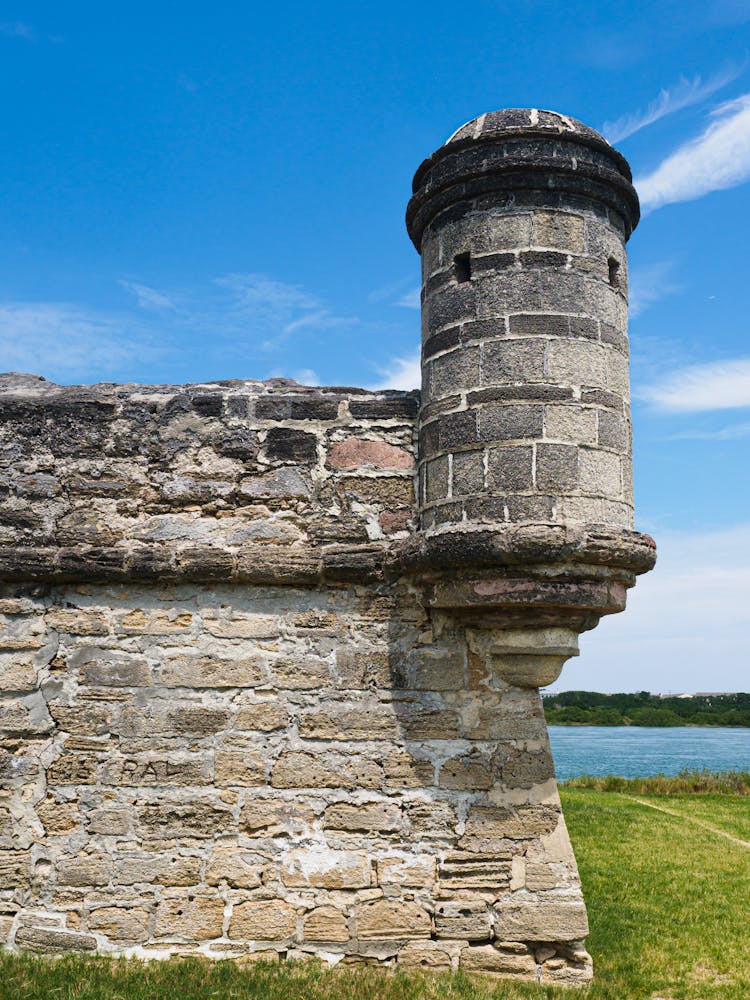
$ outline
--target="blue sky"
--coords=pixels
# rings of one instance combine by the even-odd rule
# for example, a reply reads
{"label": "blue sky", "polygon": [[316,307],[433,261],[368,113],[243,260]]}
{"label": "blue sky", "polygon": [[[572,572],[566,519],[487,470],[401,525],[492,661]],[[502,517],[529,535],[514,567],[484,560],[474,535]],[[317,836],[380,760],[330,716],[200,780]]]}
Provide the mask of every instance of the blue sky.
{"label": "blue sky", "polygon": [[637,522],[661,543],[660,567],[634,591],[629,611],[582,638],[583,655],[568,666],[558,687],[670,690],[747,689],[750,594],[750,352],[746,303],[750,283],[747,246],[750,193],[750,1],[632,3],[456,2],[227,4],[134,2],[126,6],[5,2],[0,10],[0,81],[3,91],[0,222],[0,369],[32,371],[63,383],[106,381],[173,382],[280,375],[329,384],[409,386],[417,369],[419,261],[402,221],[413,171],[464,120],[506,105],[558,109],[602,130],[630,159],[646,213],[630,243]]}

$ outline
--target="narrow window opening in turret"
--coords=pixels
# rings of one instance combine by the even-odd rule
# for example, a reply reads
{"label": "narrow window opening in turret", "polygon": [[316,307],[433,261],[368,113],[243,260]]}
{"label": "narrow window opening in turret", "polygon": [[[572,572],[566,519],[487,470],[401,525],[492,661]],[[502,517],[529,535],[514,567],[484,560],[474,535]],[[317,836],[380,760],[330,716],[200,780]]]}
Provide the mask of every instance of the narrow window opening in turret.
{"label": "narrow window opening in turret", "polygon": [[614,258],[609,258],[608,262],[609,282],[612,287],[618,288],[620,283],[620,263]]}
{"label": "narrow window opening in turret", "polygon": [[469,252],[459,254],[454,257],[455,272],[455,276],[457,283],[463,283],[471,280],[471,258]]}

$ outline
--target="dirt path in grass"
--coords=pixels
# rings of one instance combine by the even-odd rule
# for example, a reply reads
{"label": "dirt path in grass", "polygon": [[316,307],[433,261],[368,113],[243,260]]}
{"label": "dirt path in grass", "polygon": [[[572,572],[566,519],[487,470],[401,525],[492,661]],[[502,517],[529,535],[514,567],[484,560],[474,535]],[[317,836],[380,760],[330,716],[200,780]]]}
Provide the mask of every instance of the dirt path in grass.
{"label": "dirt path in grass", "polygon": [[678,818],[725,838],[737,845],[750,849],[750,842],[741,839],[725,831],[710,825],[700,820],[687,816],[682,813],[652,803],[640,798],[620,793],[622,797],[670,816]]}

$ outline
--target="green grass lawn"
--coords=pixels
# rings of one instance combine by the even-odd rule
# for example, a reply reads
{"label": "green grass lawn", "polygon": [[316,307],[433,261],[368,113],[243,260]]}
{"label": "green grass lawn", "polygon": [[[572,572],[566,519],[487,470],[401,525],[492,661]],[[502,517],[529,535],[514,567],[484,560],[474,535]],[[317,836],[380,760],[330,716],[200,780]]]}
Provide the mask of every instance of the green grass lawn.
{"label": "green grass lawn", "polygon": [[574,841],[590,917],[591,933],[587,943],[594,959],[597,982],[589,996],[608,1000],[660,997],[688,1000],[746,1000],[750,995],[750,850],[709,832],[689,821],[692,815],[735,835],[750,819],[750,800],[746,797],[727,797],[712,815],[710,805],[715,796],[651,796],[649,801],[681,813],[686,819],[664,815],[621,794],[568,789],[563,791],[564,809]]}
{"label": "green grass lawn", "polygon": [[655,796],[637,796],[644,800],[723,830],[738,838],[750,843],[750,797],[742,796],[708,795],[703,796],[677,795],[666,798]]}
{"label": "green grass lawn", "polygon": [[195,960],[140,963],[99,959],[47,959],[0,956],[0,997],[15,1000],[252,1000],[511,1000],[584,996],[589,1000],[748,1000],[750,996],[750,850],[693,824],[691,817],[750,841],[750,796],[692,795],[648,796],[648,800],[680,813],[679,817],[663,814],[632,800],[632,795],[577,788],[562,789],[565,812],[577,855],[592,927],[588,945],[595,962],[596,983],[585,993],[499,982],[473,981],[463,976],[426,979],[419,976],[386,975],[377,970],[322,970],[314,965],[238,966],[228,962],[210,964]]}

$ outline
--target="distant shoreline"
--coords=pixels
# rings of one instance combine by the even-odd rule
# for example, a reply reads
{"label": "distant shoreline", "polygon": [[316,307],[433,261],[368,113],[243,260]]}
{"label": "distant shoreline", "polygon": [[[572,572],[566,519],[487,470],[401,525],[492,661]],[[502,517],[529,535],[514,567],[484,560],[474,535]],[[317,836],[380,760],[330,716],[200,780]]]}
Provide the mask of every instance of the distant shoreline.
{"label": "distant shoreline", "polygon": [[673,728],[718,729],[750,729],[750,725],[733,725],[702,723],[698,723],[662,724],[629,723],[623,722],[618,723],[576,722],[547,721],[549,726],[554,726],[572,728],[592,727],[601,728],[662,728],[666,729]]}
{"label": "distant shoreline", "polygon": [[589,691],[570,691],[543,695],[543,705],[548,725],[659,728],[691,727],[696,728],[750,728],[750,693],[701,693],[694,695],[663,695],[644,692],[607,694]]}

